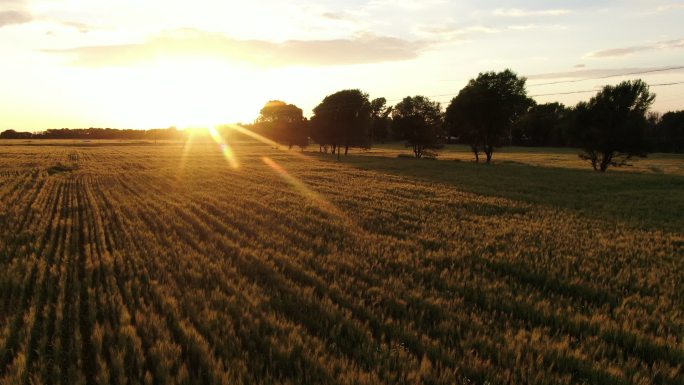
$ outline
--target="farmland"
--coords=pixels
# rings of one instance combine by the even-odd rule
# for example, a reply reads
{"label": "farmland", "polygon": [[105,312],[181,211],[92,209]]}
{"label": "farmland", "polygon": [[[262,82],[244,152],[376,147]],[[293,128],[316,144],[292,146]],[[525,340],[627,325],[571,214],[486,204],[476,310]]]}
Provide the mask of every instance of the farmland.
{"label": "farmland", "polygon": [[0,142],[0,384],[584,384],[684,384],[684,175],[681,156],[649,159],[631,172],[612,172],[602,175],[578,168],[573,154],[507,153],[494,155],[501,162],[485,166],[467,162],[467,153],[446,153],[442,161],[397,159],[395,146],[354,154],[338,162],[330,155],[289,151],[250,141],[233,142],[229,151],[211,144],[84,142],[7,142]]}

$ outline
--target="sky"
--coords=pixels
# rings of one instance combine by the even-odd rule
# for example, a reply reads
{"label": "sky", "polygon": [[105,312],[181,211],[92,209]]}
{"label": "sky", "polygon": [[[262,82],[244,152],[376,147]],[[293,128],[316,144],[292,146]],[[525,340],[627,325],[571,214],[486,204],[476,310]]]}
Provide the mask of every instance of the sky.
{"label": "sky", "polygon": [[[253,0],[245,3],[226,0],[107,0],[0,0],[0,130],[38,131],[50,128],[75,127],[147,128],[182,127],[253,121],[266,101],[277,99],[298,105],[308,117],[324,97],[342,89],[359,88],[373,97],[386,97],[391,105],[408,95],[427,95],[445,106],[469,80],[481,72],[509,69],[528,78],[528,93],[540,103],[556,101],[571,105],[591,97],[601,86],[640,77],[652,85],[684,81],[684,2],[668,1],[594,0],[553,1],[357,0],[336,1],[324,0]],[[651,87],[657,96],[653,109],[660,112],[684,109],[684,84]]]}

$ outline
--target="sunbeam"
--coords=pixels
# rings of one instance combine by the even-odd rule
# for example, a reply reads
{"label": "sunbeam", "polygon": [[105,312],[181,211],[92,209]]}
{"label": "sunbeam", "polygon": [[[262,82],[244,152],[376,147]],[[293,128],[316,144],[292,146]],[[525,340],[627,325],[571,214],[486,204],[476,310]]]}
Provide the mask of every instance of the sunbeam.
{"label": "sunbeam", "polygon": [[181,155],[180,163],[178,168],[177,177],[180,178],[185,170],[186,165],[188,156],[192,146],[194,140],[195,132],[194,130],[188,130],[188,131]]}
{"label": "sunbeam", "polygon": [[238,169],[240,165],[230,145],[226,141],[223,137],[214,126],[210,126],[206,129],[208,129],[210,135],[214,142],[218,144],[224,157],[229,163],[232,168]]}
{"label": "sunbeam", "polygon": [[[261,142],[269,145],[276,149],[281,149],[282,145],[272,140],[254,132],[244,127],[240,126],[236,124],[230,124],[226,126],[226,127],[240,133],[250,137],[257,140]],[[287,153],[302,158],[307,158],[304,154],[298,152],[292,151],[287,151]]]}
{"label": "sunbeam", "polygon": [[265,156],[261,158],[263,162],[274,170],[275,170],[278,175],[293,187],[299,193],[313,203],[320,209],[330,214],[349,222],[349,218],[340,210],[318,193],[312,190],[301,181],[292,175],[283,167],[269,157]]}

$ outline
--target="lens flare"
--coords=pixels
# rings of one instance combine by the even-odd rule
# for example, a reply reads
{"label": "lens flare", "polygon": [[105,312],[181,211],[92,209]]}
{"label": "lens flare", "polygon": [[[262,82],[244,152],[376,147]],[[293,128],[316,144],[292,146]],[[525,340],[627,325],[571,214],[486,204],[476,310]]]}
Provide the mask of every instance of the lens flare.
{"label": "lens flare", "polygon": [[[245,135],[278,149],[282,146],[278,143],[272,140],[254,132],[244,127],[235,124],[231,124],[226,126],[228,128]],[[288,151],[288,154],[303,158],[307,158],[304,154],[294,151]]]}
{"label": "lens flare", "polygon": [[235,169],[239,168],[239,164],[235,155],[230,145],[228,144],[215,127],[211,126],[207,128],[211,137],[219,146],[224,157],[229,163],[231,167]]}
{"label": "lens flare", "polygon": [[193,143],[195,131],[191,130],[188,130],[186,136],[186,140],[184,144],[181,156],[180,163],[177,175],[179,178],[183,173],[186,167],[187,159]]}
{"label": "lens flare", "polygon": [[284,168],[269,157],[261,157],[263,162],[277,172],[278,175],[298,191],[303,196],[316,205],[320,209],[328,213],[346,220],[348,219],[341,211],[319,194],[309,188],[302,182],[292,175]]}

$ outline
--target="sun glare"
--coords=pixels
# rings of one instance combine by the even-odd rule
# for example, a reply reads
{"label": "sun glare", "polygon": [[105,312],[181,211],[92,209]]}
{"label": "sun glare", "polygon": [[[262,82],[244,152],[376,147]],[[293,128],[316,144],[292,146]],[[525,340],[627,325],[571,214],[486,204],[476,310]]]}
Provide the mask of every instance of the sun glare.
{"label": "sun glare", "polygon": [[95,95],[99,107],[106,110],[99,112],[108,116],[108,121],[119,127],[136,128],[160,128],[174,126],[180,128],[189,128],[206,127],[220,123],[244,121],[251,121],[257,114],[264,97],[258,93],[260,84],[258,79],[254,79],[250,70],[221,61],[203,58],[165,57],[153,63],[144,64],[124,69],[88,69],[83,71],[90,74],[93,82],[102,83],[101,87],[109,91],[105,94]]}

